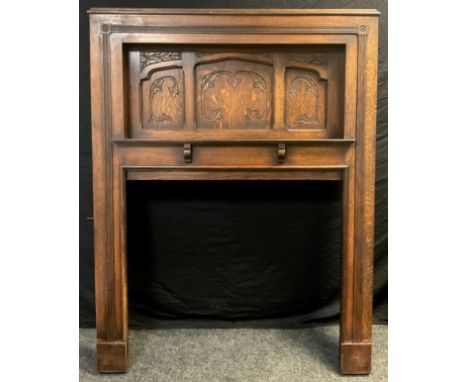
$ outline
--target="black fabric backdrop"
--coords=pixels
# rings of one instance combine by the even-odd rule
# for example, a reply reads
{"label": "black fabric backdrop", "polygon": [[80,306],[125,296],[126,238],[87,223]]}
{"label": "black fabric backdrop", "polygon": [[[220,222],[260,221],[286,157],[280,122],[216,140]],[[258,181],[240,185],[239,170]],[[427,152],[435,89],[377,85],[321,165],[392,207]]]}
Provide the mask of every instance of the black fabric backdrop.
{"label": "black fabric backdrop", "polygon": [[[338,182],[282,181],[240,182],[128,182],[128,261],[130,326],[142,328],[183,326],[187,327],[214,326],[304,326],[325,321],[337,321],[339,317],[340,279],[340,186]],[[386,323],[387,317],[387,1],[269,1],[252,0],[224,1],[112,1],[80,1],[80,276],[80,327],[95,326],[92,200],[92,178],[88,19],[86,10],[91,7],[107,7],[266,8],[375,8],[382,13],[380,17],[377,140],[374,299],[374,322]]]}

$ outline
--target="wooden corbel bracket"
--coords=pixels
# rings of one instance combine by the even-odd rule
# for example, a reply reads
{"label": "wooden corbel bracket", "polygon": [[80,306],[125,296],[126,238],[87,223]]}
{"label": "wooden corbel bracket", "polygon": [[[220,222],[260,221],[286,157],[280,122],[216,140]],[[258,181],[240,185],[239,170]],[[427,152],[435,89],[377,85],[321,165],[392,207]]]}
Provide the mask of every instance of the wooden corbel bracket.
{"label": "wooden corbel bracket", "polygon": [[277,159],[278,163],[284,163],[286,156],[286,144],[284,143],[279,143],[277,149]]}
{"label": "wooden corbel bracket", "polygon": [[190,164],[192,161],[192,144],[188,143],[184,143],[183,149],[184,161],[186,164]]}

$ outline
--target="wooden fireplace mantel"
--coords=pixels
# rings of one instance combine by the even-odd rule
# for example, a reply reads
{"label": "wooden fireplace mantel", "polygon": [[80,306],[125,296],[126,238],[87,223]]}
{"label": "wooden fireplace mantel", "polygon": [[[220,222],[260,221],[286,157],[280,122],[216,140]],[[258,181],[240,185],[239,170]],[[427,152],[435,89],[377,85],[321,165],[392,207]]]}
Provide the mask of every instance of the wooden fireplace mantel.
{"label": "wooden fireplace mantel", "polygon": [[341,181],[343,186],[342,273],[342,291],[340,341],[340,363],[343,374],[368,374],[371,368],[371,346],[376,96],[378,12],[374,10],[148,9],[111,9],[98,8],[89,10],[90,18],[93,162],[97,351],[97,363],[99,372],[126,372],[128,367],[128,322],[126,260],[126,180],[169,180],[313,179]]}

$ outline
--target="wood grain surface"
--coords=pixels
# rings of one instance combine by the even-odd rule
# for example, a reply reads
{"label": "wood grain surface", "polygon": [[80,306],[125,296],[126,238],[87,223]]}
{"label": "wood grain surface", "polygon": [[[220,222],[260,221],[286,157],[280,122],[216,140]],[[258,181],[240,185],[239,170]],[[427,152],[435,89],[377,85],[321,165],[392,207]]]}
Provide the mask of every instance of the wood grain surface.
{"label": "wood grain surface", "polygon": [[128,317],[126,261],[126,180],[199,179],[223,180],[238,179],[315,179],[341,181],[343,186],[343,247],[341,325],[340,329],[341,369],[344,374],[368,374],[371,366],[370,356],[372,309],[375,146],[377,55],[377,10],[261,10],[90,9],[91,76],[93,139],[93,174],[97,351],[97,365],[100,372],[125,372],[128,367]]}

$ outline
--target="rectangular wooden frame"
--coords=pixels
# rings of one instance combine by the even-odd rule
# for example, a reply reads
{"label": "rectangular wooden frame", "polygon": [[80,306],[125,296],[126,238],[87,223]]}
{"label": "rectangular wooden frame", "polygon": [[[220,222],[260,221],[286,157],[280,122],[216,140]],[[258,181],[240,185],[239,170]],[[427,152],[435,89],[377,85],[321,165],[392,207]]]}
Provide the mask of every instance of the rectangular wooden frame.
{"label": "rectangular wooden frame", "polygon": [[[219,10],[143,9],[91,9],[90,13],[91,77],[93,138],[93,185],[94,197],[97,363],[99,372],[126,372],[128,367],[128,321],[126,268],[125,179],[143,180],[148,179],[318,179],[341,180],[343,184],[343,238],[342,293],[340,336],[340,363],[343,374],[366,374],[370,372],[371,356],[373,241],[375,147],[375,123],[377,56],[377,10]],[[129,139],[125,123],[124,44],[214,44],[218,45],[241,44],[343,44],[346,50],[345,68],[344,139],[316,139],[312,131],[196,131],[194,127],[185,131],[160,131],[154,140]]]}

